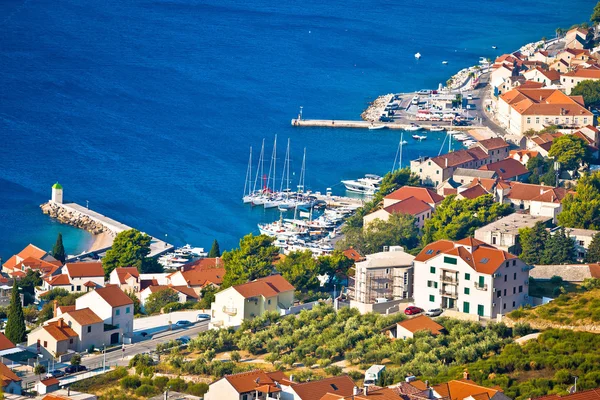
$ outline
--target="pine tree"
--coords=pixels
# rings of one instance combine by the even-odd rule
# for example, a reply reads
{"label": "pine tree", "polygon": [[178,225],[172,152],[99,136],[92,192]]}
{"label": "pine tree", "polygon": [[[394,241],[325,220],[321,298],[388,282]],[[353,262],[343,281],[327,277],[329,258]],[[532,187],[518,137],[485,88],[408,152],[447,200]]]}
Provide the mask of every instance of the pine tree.
{"label": "pine tree", "polygon": [[64,247],[61,233],[58,233],[57,239],[52,251],[52,256],[57,260],[64,264],[66,259],[66,253]]}
{"label": "pine tree", "polygon": [[547,265],[552,264],[556,265],[570,263],[574,261],[575,257],[575,245],[573,240],[569,235],[568,236],[563,226],[554,233],[555,234],[550,235],[548,239],[545,243],[544,250],[540,262]]}
{"label": "pine tree", "polygon": [[589,263],[596,263],[600,262],[600,236],[599,234],[595,234],[592,238],[592,240],[586,254],[584,262]]}
{"label": "pine tree", "polygon": [[23,342],[26,338],[26,329],[24,319],[24,315],[18,288],[17,284],[15,279],[13,285],[10,304],[7,314],[8,320],[6,324],[5,335],[10,341],[16,344]]}
{"label": "pine tree", "polygon": [[528,264],[535,264],[540,263],[540,260],[545,248],[545,243],[548,237],[544,224],[537,222],[533,228],[527,228],[519,230],[519,239],[521,250],[520,259]]}
{"label": "pine tree", "polygon": [[221,255],[220,248],[217,240],[215,239],[209,252],[208,255],[209,258],[213,258],[220,257]]}

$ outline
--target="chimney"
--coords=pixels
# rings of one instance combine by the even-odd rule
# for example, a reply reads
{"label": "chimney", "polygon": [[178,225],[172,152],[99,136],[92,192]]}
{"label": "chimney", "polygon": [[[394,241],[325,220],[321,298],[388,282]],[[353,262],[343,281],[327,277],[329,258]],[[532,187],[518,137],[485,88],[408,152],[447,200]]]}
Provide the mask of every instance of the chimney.
{"label": "chimney", "polygon": [[427,388],[431,387],[429,385],[429,381],[427,380],[426,379],[425,384]]}
{"label": "chimney", "polygon": [[463,373],[463,379],[468,380],[470,379],[470,375],[468,371],[466,369]]}
{"label": "chimney", "polygon": [[446,169],[448,166],[448,160],[449,159],[445,158],[445,165]]}
{"label": "chimney", "polygon": [[363,390],[363,394],[364,396],[368,396],[369,388],[368,386],[364,386]]}
{"label": "chimney", "polygon": [[54,300],[53,303],[53,316],[56,317],[57,315],[57,300]]}
{"label": "chimney", "polygon": [[294,375],[290,375],[289,381],[292,382],[294,382]]}
{"label": "chimney", "polygon": [[58,320],[58,326],[59,328],[63,328],[64,321],[62,318]]}
{"label": "chimney", "polygon": [[355,396],[359,395],[360,391],[360,389],[356,386],[354,386],[353,391],[353,396]]}

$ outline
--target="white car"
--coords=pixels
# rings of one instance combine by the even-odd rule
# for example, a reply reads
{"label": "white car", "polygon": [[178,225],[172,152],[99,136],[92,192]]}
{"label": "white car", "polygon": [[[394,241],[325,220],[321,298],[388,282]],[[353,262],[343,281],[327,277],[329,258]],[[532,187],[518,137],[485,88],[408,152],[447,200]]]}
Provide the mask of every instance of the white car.
{"label": "white car", "polygon": [[436,309],[431,309],[427,310],[425,314],[426,316],[435,317],[441,315],[443,312],[443,310],[439,308],[434,308]]}

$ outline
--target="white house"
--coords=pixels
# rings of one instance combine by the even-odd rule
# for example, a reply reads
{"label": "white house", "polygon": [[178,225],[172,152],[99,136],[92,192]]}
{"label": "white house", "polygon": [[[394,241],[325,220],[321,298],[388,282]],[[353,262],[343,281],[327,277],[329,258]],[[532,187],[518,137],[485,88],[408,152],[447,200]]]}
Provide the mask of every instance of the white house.
{"label": "white house", "polygon": [[78,262],[74,263],[67,263],[61,268],[62,273],[57,275],[51,276],[46,279],[43,284],[43,290],[47,291],[59,288],[63,289],[69,292],[88,292],[98,287],[104,286],[104,271],[101,262]]}
{"label": "white house", "polygon": [[[116,327],[124,337],[131,337],[133,330],[134,307],[131,298],[124,293],[118,286],[112,285],[107,286],[88,293],[76,299],[76,309],[90,308],[103,320],[105,324]],[[116,332],[111,335],[111,343],[120,342],[119,333]]]}
{"label": "white house", "polygon": [[529,267],[516,256],[476,239],[468,238],[456,242],[441,240],[427,245],[417,256],[414,261],[414,296],[416,305],[426,309],[441,308],[472,315],[476,318],[495,318],[499,314],[504,314],[528,303],[528,289]]}
{"label": "white house", "polygon": [[137,293],[141,290],[140,285],[140,275],[138,269],[135,267],[120,267],[112,270],[109,276],[109,282],[110,284],[119,286],[124,292],[130,292]]}
{"label": "white house", "polygon": [[0,362],[0,373],[2,393],[9,394],[22,395],[22,379],[17,376],[13,371],[4,364]]}
{"label": "white house", "polygon": [[210,384],[208,392],[204,396],[204,400],[255,400],[280,399],[281,391],[281,385],[286,384],[289,378],[281,372],[266,373],[260,370],[252,371],[229,375],[226,375],[222,378]]}
{"label": "white house", "polygon": [[434,321],[429,317],[425,315],[418,315],[420,316],[413,317],[397,323],[394,327],[387,329],[390,337],[394,339],[402,339],[413,338],[415,333],[422,331],[427,331],[434,336],[443,333],[444,327]]}

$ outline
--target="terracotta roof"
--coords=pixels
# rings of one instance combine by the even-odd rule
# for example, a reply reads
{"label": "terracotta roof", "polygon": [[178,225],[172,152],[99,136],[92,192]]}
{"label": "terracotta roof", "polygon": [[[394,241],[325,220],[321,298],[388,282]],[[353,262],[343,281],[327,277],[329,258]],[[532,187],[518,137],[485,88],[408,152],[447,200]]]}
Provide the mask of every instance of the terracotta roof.
{"label": "terracotta roof", "polygon": [[476,271],[485,274],[493,274],[505,261],[518,258],[516,256],[475,239],[467,239],[456,242],[442,240],[429,244],[415,257],[415,261],[424,262],[441,254],[459,257]]}
{"label": "terracotta roof", "polygon": [[47,253],[47,252],[32,244],[28,244],[22,251],[18,253],[18,255],[21,259],[25,259],[30,257],[40,259],[44,257]]}
{"label": "terracotta roof", "polygon": [[366,396],[362,390],[356,395],[352,395],[344,396],[336,394],[328,393],[319,400],[334,400],[338,399],[359,400],[377,399],[384,400],[403,400],[403,397],[401,397],[396,389],[376,387],[370,386]]}
{"label": "terracotta roof", "polygon": [[434,335],[440,334],[444,329],[444,327],[434,321],[429,317],[425,315],[421,315],[416,317],[405,320],[401,322],[397,323],[397,325],[402,327],[407,330],[413,333],[420,331],[427,330],[431,332]]}
{"label": "terracotta roof", "polygon": [[489,151],[490,150],[494,150],[509,147],[509,145],[504,139],[500,138],[492,138],[488,139],[482,140],[478,142],[481,146]]}
{"label": "terracotta roof", "polygon": [[50,322],[42,327],[45,331],[58,341],[63,341],[78,336],[76,332],[66,324],[62,318],[57,321]]}
{"label": "terracotta roof", "polygon": [[320,380],[296,384],[292,386],[293,390],[297,394],[299,399],[304,400],[320,400],[325,394],[333,394],[341,396],[352,396],[355,384],[351,378],[346,375],[342,375]]}
{"label": "terracotta roof", "polygon": [[511,150],[509,154],[510,154],[510,157],[517,159],[522,162],[524,156],[528,156],[530,158],[538,157],[539,156],[539,152],[534,150]]}
{"label": "terracotta roof", "polygon": [[561,78],[559,77],[561,76],[559,72],[555,70],[545,70],[541,68],[538,67],[533,70],[535,70],[544,76],[551,81],[557,81]]}
{"label": "terracotta roof", "polygon": [[575,77],[587,79],[600,79],[600,70],[596,68],[580,68],[566,73],[562,76],[569,77]]}
{"label": "terracotta roof", "polygon": [[452,152],[432,158],[431,161],[435,163],[442,168],[446,168],[446,159],[447,161],[447,167],[456,167],[464,164],[469,162],[487,159],[487,155],[480,147],[475,147],[468,150],[460,150]]}
{"label": "terracotta roof", "polygon": [[233,286],[233,288],[245,298],[256,297],[256,296],[273,297],[282,292],[293,291],[296,289],[287,280],[280,275],[272,275],[267,277],[258,279],[241,285]]}
{"label": "terracotta roof", "polygon": [[477,185],[470,187],[467,189],[458,193],[458,194],[464,198],[469,199],[474,199],[484,195],[489,194],[481,185],[477,184]]}
{"label": "terracotta roof", "polygon": [[41,270],[45,272],[58,268],[56,267],[58,266],[54,263],[42,260],[37,258],[31,257],[27,257],[21,261],[16,264],[14,268],[23,270],[27,268]]}
{"label": "terracotta roof", "polygon": [[567,394],[563,395],[555,394],[544,396],[532,398],[532,400],[563,400],[561,399],[568,400],[600,400],[600,388],[594,388],[596,389],[585,390],[571,394]]}
{"label": "terracotta roof", "polygon": [[263,387],[263,391],[267,389],[263,386],[275,386],[275,382],[271,375],[259,370],[252,371],[229,375],[225,375],[222,379],[227,380],[239,394],[255,391],[259,387]]}
{"label": "terracotta roof", "polygon": [[91,281],[88,281],[84,283],[84,286],[90,288],[95,288],[97,286],[96,283],[95,283]]}
{"label": "terracotta roof", "polygon": [[491,193],[496,186],[500,183],[498,179],[482,178],[476,178],[470,183],[469,187],[481,186],[482,187],[489,193]]}
{"label": "terracotta roof", "polygon": [[510,191],[507,195],[508,199],[528,201],[536,201],[560,203],[569,191],[561,187],[556,188],[549,186],[522,183],[518,182],[511,182],[510,187]]}
{"label": "terracotta roof", "polygon": [[135,267],[121,267],[115,269],[118,278],[120,283],[123,284],[127,284],[126,280],[130,277],[139,278],[139,272],[137,268]]}
{"label": "terracotta roof", "polygon": [[89,308],[86,308],[67,312],[66,315],[70,316],[74,320],[79,324],[83,326],[88,325],[99,323],[102,323],[103,321],[100,317]]}
{"label": "terracotta roof", "polygon": [[186,271],[192,269],[209,269],[213,268],[218,267],[222,268],[224,265],[222,260],[218,257],[214,258],[204,258],[188,263],[183,266],[183,270]]}
{"label": "terracotta roof", "polygon": [[426,203],[431,204],[436,204],[444,200],[444,198],[433,190],[428,188],[404,186],[385,196],[385,199],[400,200],[404,200],[409,198],[414,197]]}
{"label": "terracotta roof", "polygon": [[384,208],[384,210],[391,214],[400,213],[413,215],[417,215],[427,211],[432,210],[431,206],[425,202],[421,200],[414,197],[410,197],[406,199],[393,204],[389,206]]}
{"label": "terracotta roof", "polygon": [[60,383],[58,379],[53,377],[51,377],[40,381],[43,385],[48,386],[58,385]]}
{"label": "terracotta roof", "polygon": [[217,285],[221,285],[225,274],[225,268],[207,267],[201,268],[193,269],[181,272],[182,275],[189,286],[204,286],[211,283]]}
{"label": "terracotta roof", "polygon": [[575,116],[584,115],[589,116],[594,115],[583,106],[580,99],[575,96],[568,96],[556,89],[530,89],[521,87],[517,87],[501,95],[500,98],[512,107],[518,113],[522,115]]}
{"label": "terracotta roof", "polygon": [[461,380],[453,380],[448,382],[433,386],[433,389],[442,396],[446,396],[450,400],[462,400],[470,396],[480,395],[485,393],[492,397],[497,393],[502,391],[498,389],[493,389],[478,385],[470,380],[463,379]]}
{"label": "terracotta roof", "polygon": [[344,249],[343,253],[346,257],[356,262],[361,261],[365,259],[359,252],[352,248],[350,248],[345,250]]}
{"label": "terracotta roof", "polygon": [[479,168],[482,170],[495,171],[499,178],[503,180],[506,180],[518,177],[529,173],[526,167],[518,161],[512,158],[508,158],[489,164],[487,164]]}
{"label": "terracotta roof", "polygon": [[0,362],[0,378],[2,381],[2,385],[3,387],[8,385],[11,381],[14,382],[19,382],[23,380],[17,376],[11,369],[4,364]]}
{"label": "terracotta roof", "polygon": [[104,277],[104,270],[101,262],[77,262],[75,263],[67,263],[65,266],[71,278],[96,277]]}
{"label": "terracotta roof", "polygon": [[543,87],[544,85],[542,82],[526,81],[519,85],[519,87],[524,89],[525,88],[538,89]]}
{"label": "terracotta roof", "polygon": [[14,348],[16,347],[4,334],[0,332],[0,351],[1,351]]}
{"label": "terracotta roof", "polygon": [[64,274],[61,274],[47,279],[48,284],[51,286],[71,285],[71,282],[68,275]]}
{"label": "terracotta roof", "polygon": [[66,313],[70,311],[74,311],[76,308],[75,304],[70,306],[59,306],[58,305],[57,310],[60,310],[61,313]]}
{"label": "terracotta roof", "polygon": [[123,292],[118,286],[114,285],[108,285],[104,287],[96,289],[94,292],[98,294],[103,299],[112,307],[118,307],[133,304],[132,299]]}
{"label": "terracotta roof", "polygon": [[457,189],[455,188],[444,188],[443,191],[444,191],[444,195],[447,196],[452,195],[456,195],[457,193]]}

